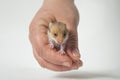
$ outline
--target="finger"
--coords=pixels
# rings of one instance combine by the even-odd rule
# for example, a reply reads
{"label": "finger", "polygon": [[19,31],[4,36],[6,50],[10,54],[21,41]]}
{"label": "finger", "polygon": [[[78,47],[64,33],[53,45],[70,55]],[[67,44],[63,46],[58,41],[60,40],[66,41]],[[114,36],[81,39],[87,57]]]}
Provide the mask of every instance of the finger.
{"label": "finger", "polygon": [[45,68],[56,71],[66,71],[71,70],[71,68],[59,65],[57,65],[50,63],[45,60],[41,58],[35,50],[33,50],[34,55],[36,59],[37,60],[41,67]]}
{"label": "finger", "polygon": [[73,61],[73,63],[71,69],[74,69],[72,70],[77,69],[83,65],[82,61],[80,60],[76,60],[78,61]]}
{"label": "finger", "polygon": [[78,48],[78,42],[77,35],[77,31],[73,30],[69,31],[69,38],[68,39],[67,46],[66,50],[69,56],[74,60],[79,60],[80,56],[80,54]]}
{"label": "finger", "polygon": [[75,61],[80,59],[80,53],[78,49],[74,49],[74,50],[67,49],[67,53],[72,59],[73,60]]}

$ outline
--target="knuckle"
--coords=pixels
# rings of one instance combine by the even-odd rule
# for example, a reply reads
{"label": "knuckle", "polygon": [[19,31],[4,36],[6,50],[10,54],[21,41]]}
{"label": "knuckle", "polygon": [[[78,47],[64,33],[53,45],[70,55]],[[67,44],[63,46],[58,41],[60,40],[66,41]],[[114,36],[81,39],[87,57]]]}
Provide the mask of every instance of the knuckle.
{"label": "knuckle", "polygon": [[45,62],[42,60],[40,61],[39,62],[39,63],[42,68],[46,68]]}

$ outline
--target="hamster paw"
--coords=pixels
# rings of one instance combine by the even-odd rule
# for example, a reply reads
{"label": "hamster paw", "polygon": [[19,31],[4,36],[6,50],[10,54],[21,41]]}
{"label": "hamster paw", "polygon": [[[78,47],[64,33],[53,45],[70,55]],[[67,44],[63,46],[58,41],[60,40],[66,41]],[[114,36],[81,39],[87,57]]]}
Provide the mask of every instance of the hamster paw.
{"label": "hamster paw", "polygon": [[54,45],[53,44],[49,44],[50,48],[54,48]]}
{"label": "hamster paw", "polygon": [[65,51],[64,50],[60,50],[59,53],[61,54],[65,54]]}

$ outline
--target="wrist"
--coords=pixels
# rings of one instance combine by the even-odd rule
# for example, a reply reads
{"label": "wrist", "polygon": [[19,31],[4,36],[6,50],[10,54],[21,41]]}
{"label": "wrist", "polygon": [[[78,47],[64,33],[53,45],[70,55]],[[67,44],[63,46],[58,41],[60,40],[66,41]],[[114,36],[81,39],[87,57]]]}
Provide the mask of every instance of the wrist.
{"label": "wrist", "polygon": [[53,3],[51,2],[60,3],[74,3],[74,0],[44,0],[44,3],[50,2]]}
{"label": "wrist", "polygon": [[74,0],[43,0],[46,1],[68,1],[71,2],[69,1],[74,2]]}

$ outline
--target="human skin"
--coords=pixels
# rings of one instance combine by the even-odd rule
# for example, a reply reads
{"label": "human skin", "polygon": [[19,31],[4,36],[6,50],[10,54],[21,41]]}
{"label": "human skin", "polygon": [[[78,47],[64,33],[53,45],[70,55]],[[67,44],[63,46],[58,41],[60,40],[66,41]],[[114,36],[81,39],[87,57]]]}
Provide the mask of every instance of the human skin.
{"label": "human skin", "polygon": [[[77,8],[75,7],[74,0],[44,0],[43,3],[42,7],[40,8],[34,17],[30,25],[29,30],[29,38],[32,45],[33,51],[34,56],[37,61],[40,65],[42,67],[46,68],[50,70],[57,71],[65,71],[77,69],[81,66],[82,66],[82,61],[80,59],[80,54],[78,48],[78,39],[77,28],[79,21],[79,16]],[[56,21],[65,23],[67,28],[69,32],[69,38],[66,44],[66,49],[65,47],[66,55],[62,55],[57,52],[54,48],[52,49],[50,48],[48,38],[47,32],[48,30],[48,26],[51,21]]]}

